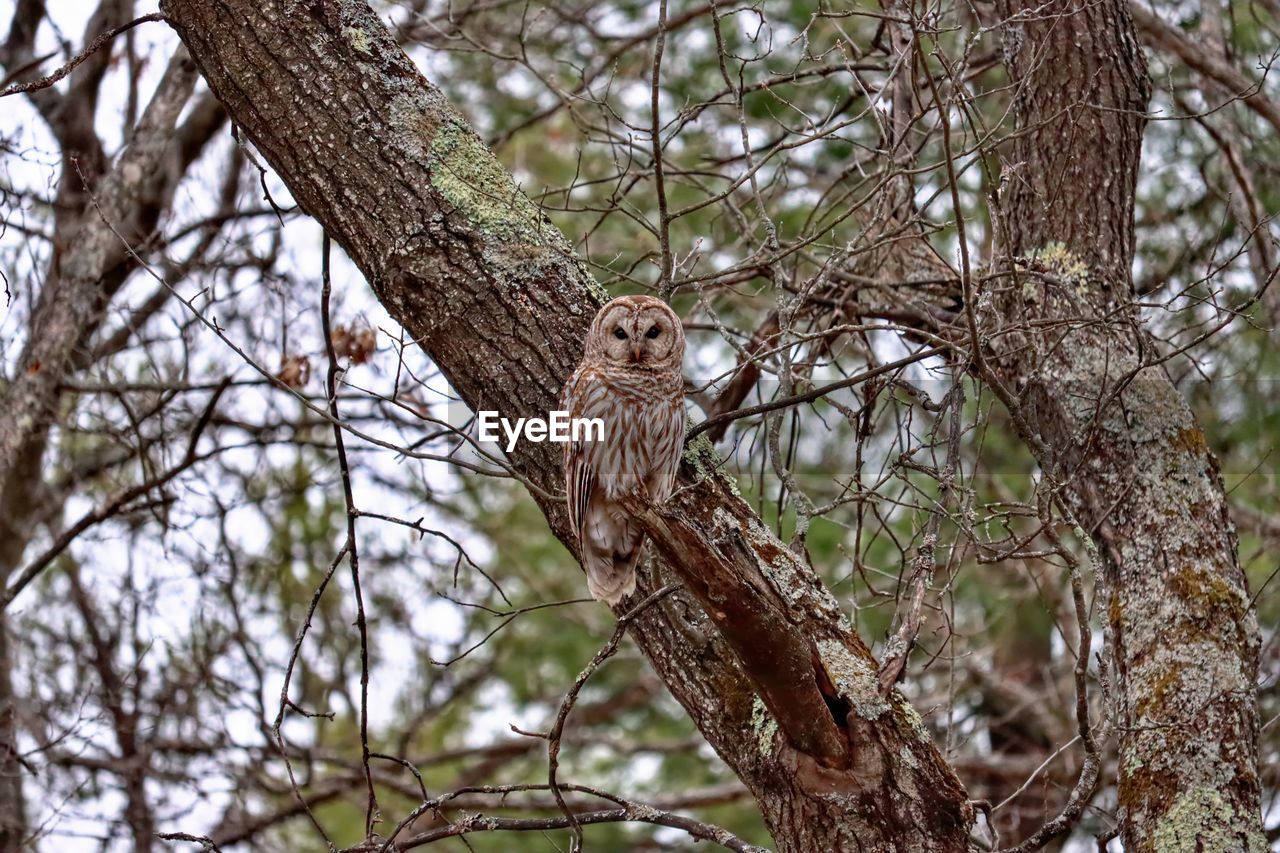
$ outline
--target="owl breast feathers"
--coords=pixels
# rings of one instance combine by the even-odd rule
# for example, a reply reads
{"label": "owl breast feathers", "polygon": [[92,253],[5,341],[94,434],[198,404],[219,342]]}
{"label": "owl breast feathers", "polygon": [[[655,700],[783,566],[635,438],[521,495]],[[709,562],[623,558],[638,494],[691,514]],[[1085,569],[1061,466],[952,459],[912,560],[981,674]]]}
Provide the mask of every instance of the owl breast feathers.
{"label": "owl breast feathers", "polygon": [[661,502],[671,495],[682,451],[685,417],[681,364],[685,347],[684,333],[678,317],[663,301],[647,296],[625,296],[609,302],[597,313],[587,337],[582,360],[562,392],[562,407],[574,418],[601,418],[604,423],[604,440],[565,443],[564,462],[570,522],[579,540],[581,557],[592,596],[612,606],[635,591],[635,568],[645,539],[642,531],[621,506],[619,498],[630,495],[646,496],[651,502]]}

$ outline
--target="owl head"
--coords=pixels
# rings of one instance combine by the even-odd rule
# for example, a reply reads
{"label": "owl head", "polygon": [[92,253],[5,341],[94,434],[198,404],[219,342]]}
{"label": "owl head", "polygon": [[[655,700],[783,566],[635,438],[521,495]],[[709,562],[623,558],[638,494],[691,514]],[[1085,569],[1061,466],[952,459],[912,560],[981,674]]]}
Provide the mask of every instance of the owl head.
{"label": "owl head", "polygon": [[614,299],[602,307],[595,317],[586,341],[586,356],[605,360],[618,366],[649,369],[679,369],[685,349],[685,338],[680,319],[668,305],[659,299],[643,295],[631,295]]}

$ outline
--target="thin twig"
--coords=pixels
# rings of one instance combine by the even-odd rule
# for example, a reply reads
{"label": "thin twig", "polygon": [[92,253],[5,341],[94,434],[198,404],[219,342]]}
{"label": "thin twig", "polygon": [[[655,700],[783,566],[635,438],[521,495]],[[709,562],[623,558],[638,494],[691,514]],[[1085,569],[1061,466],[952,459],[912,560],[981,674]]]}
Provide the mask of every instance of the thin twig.
{"label": "thin twig", "polygon": [[862,383],[879,376],[951,350],[950,345],[941,345],[920,350],[906,357],[867,370],[841,380],[816,387],[808,391],[710,417],[691,428],[686,435],[686,442],[700,434],[722,423],[795,406],[814,401],[838,390]]}
{"label": "thin twig", "polygon": [[571,853],[580,853],[582,846],[582,832],[579,823],[563,798],[561,787],[557,782],[558,759],[564,727],[580,692],[586,682],[601,664],[615,654],[628,626],[651,606],[678,588],[678,584],[670,584],[648,595],[619,619],[610,640],[599,650],[577,678],[562,702],[555,721],[547,736],[548,744],[548,785],[573,834]]}
{"label": "thin twig", "polygon": [[[0,98],[34,91],[46,88],[55,84],[66,77],[76,68],[114,38],[144,23],[165,20],[165,16],[158,12],[145,15],[100,34],[79,53],[68,62],[51,74],[36,80],[8,85],[0,91]],[[18,76],[34,66],[30,65],[16,71],[11,77]],[[49,57],[45,56],[34,64]]]}
{"label": "thin twig", "polygon": [[367,624],[359,568],[359,554],[356,531],[356,521],[360,514],[354,502],[351,473],[345,447],[337,396],[338,363],[332,337],[330,308],[331,298],[331,241],[327,229],[322,236],[322,280],[321,313],[322,332],[328,359],[326,390],[343,490],[347,519],[347,533],[345,549],[349,555],[349,567],[357,609],[356,624],[360,642],[360,734],[363,769],[367,792],[365,831],[367,839],[372,837],[374,828],[380,819],[370,763],[370,750],[368,733],[369,656]]}

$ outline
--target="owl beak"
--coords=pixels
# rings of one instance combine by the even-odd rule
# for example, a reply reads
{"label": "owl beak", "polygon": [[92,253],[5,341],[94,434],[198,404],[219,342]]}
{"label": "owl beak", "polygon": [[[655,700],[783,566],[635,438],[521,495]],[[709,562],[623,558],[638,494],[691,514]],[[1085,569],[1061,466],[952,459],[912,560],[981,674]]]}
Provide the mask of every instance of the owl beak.
{"label": "owl beak", "polygon": [[638,341],[633,340],[630,347],[631,357],[631,362],[638,363],[641,359],[641,353],[642,343]]}

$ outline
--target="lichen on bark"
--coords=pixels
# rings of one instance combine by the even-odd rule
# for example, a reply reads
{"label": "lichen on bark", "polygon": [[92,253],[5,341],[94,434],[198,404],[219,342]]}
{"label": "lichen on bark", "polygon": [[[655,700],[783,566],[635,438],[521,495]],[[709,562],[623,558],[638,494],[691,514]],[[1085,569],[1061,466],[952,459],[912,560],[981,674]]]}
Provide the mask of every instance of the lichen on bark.
{"label": "lichen on bark", "polygon": [[762,756],[768,756],[774,748],[774,739],[778,731],[777,721],[773,719],[764,703],[758,696],[753,698],[751,722],[753,731],[756,736],[757,748]]}
{"label": "lichen on bark", "polygon": [[867,720],[876,720],[891,710],[889,703],[880,693],[876,672],[869,661],[854,655],[840,642],[833,640],[822,640],[817,644],[822,664],[832,682],[840,692],[840,697],[846,700],[859,716]]}
{"label": "lichen on bark", "polygon": [[532,250],[540,248],[547,238],[534,227],[541,215],[519,189],[509,172],[505,170],[472,131],[455,120],[447,120],[436,129],[430,148],[431,183],[444,198],[486,235],[505,242],[528,244]]}
{"label": "lichen on bark", "polygon": [[1200,853],[1204,851],[1230,851],[1243,850],[1249,853],[1262,853],[1269,848],[1262,832],[1251,829],[1251,815],[1242,819],[1218,791],[1210,787],[1191,790],[1179,798],[1157,823],[1152,838],[1154,849],[1162,853]]}

